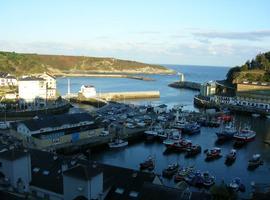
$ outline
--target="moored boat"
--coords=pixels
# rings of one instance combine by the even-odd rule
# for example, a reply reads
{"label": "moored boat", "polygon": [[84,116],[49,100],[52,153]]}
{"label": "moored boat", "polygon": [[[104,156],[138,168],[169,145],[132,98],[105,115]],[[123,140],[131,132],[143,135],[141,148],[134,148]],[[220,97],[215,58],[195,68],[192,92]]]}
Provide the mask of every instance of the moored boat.
{"label": "moored boat", "polygon": [[204,186],[204,179],[201,173],[202,172],[196,171],[198,172],[189,174],[187,178],[185,178],[185,181],[192,186],[196,187],[200,187]]}
{"label": "moored boat", "polygon": [[218,159],[223,156],[221,154],[221,149],[216,147],[212,149],[206,153],[206,156],[205,161],[209,161],[213,160]]}
{"label": "moored boat", "polygon": [[186,156],[186,158],[195,156],[201,153],[201,146],[199,145],[192,145],[191,147],[187,148],[185,158]]}
{"label": "moored boat", "polygon": [[174,180],[175,182],[184,181],[187,176],[194,171],[194,168],[192,167],[185,167],[187,168],[183,168],[178,171],[174,178]]}
{"label": "moored boat", "polygon": [[215,177],[209,174],[209,172],[205,172],[202,174],[203,180],[203,185],[208,188],[214,185],[215,183]]}
{"label": "moored boat", "polygon": [[251,141],[256,137],[256,132],[247,127],[244,128],[239,131],[239,132],[234,135],[234,138],[237,140],[248,141],[246,142]]}
{"label": "moored boat", "polygon": [[225,164],[228,165],[232,165],[232,164],[236,159],[236,150],[234,149],[232,149],[229,154],[226,155],[226,157]]}
{"label": "moored boat", "polygon": [[183,152],[190,148],[192,145],[192,144],[191,140],[182,139],[178,140],[178,141],[171,144],[168,144],[166,145],[167,149],[178,152]]}
{"label": "moored boat", "polygon": [[263,160],[262,162],[261,155],[259,154],[255,154],[251,157],[253,158],[249,160],[248,165],[248,170],[253,170],[255,169],[261,165],[263,165]]}
{"label": "moored boat", "polygon": [[179,164],[177,163],[172,164],[168,165],[168,167],[162,171],[162,175],[165,177],[169,178],[173,178],[171,177],[176,173],[177,173],[179,166]]}
{"label": "moored boat", "polygon": [[216,133],[217,136],[219,140],[228,140],[233,139],[234,135],[237,134],[237,131],[233,123],[231,123],[225,126],[224,125],[223,123],[221,130],[217,132]]}
{"label": "moored boat", "polygon": [[112,148],[119,148],[124,147],[128,145],[128,141],[125,141],[121,139],[117,138],[118,139],[115,139],[111,142],[108,143],[109,147]]}
{"label": "moored boat", "polygon": [[190,124],[186,124],[183,129],[183,133],[185,133],[191,135],[195,134],[200,133],[201,129],[200,125],[196,123],[188,123]]}
{"label": "moored boat", "polygon": [[140,163],[140,168],[141,170],[145,170],[146,169],[151,171],[152,170],[155,168],[155,163],[153,157],[149,156],[144,162]]}
{"label": "moored boat", "polygon": [[236,177],[238,178],[235,178],[229,183],[227,187],[233,191],[235,192],[242,191],[240,192],[245,192],[245,187],[243,183],[242,183],[240,178]]}

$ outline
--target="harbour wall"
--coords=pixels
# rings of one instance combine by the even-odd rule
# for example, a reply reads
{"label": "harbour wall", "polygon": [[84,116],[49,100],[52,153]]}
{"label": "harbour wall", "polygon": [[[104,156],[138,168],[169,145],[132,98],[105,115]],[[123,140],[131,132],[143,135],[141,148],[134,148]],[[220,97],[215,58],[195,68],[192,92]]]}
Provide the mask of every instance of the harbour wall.
{"label": "harbour wall", "polygon": [[200,91],[200,88],[201,84],[196,82],[186,81],[178,81],[180,82],[176,82],[169,84],[169,87],[178,88],[182,88],[189,89],[197,91]]}
{"label": "harbour wall", "polygon": [[111,92],[98,94],[97,97],[101,99],[108,100],[117,100],[134,99],[141,99],[156,98],[160,98],[160,92],[158,91],[135,91],[133,92]]}

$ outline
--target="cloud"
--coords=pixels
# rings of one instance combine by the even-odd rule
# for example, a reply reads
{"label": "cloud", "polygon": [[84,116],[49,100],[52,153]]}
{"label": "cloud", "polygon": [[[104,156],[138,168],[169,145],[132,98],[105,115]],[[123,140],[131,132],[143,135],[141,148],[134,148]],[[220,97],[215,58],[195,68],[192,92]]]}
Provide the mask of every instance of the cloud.
{"label": "cloud", "polygon": [[192,32],[193,36],[201,38],[212,39],[223,39],[236,40],[240,40],[257,41],[261,40],[264,38],[270,37],[270,30],[258,30],[258,31],[240,32],[222,32],[216,31],[202,32],[204,31],[198,32]]}

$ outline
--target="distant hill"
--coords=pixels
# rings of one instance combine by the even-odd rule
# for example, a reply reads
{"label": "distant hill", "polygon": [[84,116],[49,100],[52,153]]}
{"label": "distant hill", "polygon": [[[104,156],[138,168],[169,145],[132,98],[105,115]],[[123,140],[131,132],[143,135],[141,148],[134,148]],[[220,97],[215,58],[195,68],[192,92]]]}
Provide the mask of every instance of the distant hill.
{"label": "distant hill", "polygon": [[86,74],[97,73],[127,73],[134,74],[138,73],[147,74],[165,74],[174,73],[174,71],[167,68],[159,65],[147,64],[134,61],[116,59],[114,58],[88,57],[82,56],[75,56],[53,55],[26,54],[11,52],[0,52],[0,71],[5,71],[17,75],[40,73],[46,71],[56,75]]}
{"label": "distant hill", "polygon": [[237,66],[233,68],[231,68],[227,74],[227,80],[231,83],[235,83],[245,81],[255,81],[266,82],[270,82],[270,52],[265,52],[267,53],[258,54],[255,58],[250,61],[249,60],[244,64],[241,66]]}

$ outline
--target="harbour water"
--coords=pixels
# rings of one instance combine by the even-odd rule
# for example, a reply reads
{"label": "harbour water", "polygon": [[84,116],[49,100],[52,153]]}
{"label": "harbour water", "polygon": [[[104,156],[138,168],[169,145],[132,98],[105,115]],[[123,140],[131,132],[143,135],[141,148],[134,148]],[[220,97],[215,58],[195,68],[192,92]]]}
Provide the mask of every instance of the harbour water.
{"label": "harbour water", "polygon": [[[238,150],[236,162],[229,167],[224,164],[225,156],[233,147],[233,143],[229,142],[222,145],[215,144],[216,138],[216,132],[219,128],[209,128],[203,127],[200,134],[186,137],[191,139],[194,144],[198,144],[202,146],[202,150],[209,149],[215,146],[219,146],[222,150],[223,157],[212,162],[204,162],[205,156],[203,152],[196,157],[191,159],[184,158],[184,154],[174,154],[164,155],[165,146],[160,143],[148,143],[142,142],[130,145],[126,148],[117,151],[107,150],[92,155],[92,159],[106,163],[134,169],[139,169],[139,164],[150,155],[155,156],[156,162],[156,167],[155,172],[161,174],[162,170],[167,167],[168,164],[176,162],[183,166],[192,166],[201,171],[208,171],[216,177],[216,182],[219,183],[223,180],[227,183],[234,178],[239,176],[247,188],[246,196],[251,190],[250,182],[254,181],[255,183],[270,184],[270,176],[268,176],[270,169],[270,146],[262,142],[265,140],[270,140],[270,119],[255,118],[247,116],[235,116],[237,127],[244,124],[250,125],[253,130],[257,132],[256,140],[244,147]],[[170,106],[177,104],[182,104],[186,105],[183,109],[196,110],[193,106],[193,96],[198,92],[184,89],[176,89],[166,86],[170,83],[178,80],[178,75],[150,75],[148,76],[157,80],[152,82],[147,82],[139,80],[115,78],[89,78],[85,77],[71,78],[71,92],[78,92],[82,84],[90,84],[95,86],[98,92],[124,91],[147,90],[159,90],[161,95],[160,99],[147,100],[135,101],[131,103],[143,104],[147,103],[158,104],[164,103]],[[224,79],[229,68],[221,67],[176,66],[168,66],[171,68],[185,74],[185,79],[190,81],[201,82],[212,80],[217,80]],[[261,166],[254,171],[247,171],[248,160],[256,153],[260,153],[264,161],[264,165]],[[67,92],[67,78],[59,78],[57,81],[61,95]],[[170,186],[174,186],[174,182],[164,179],[164,183]],[[89,109],[89,106],[84,107]]]}

